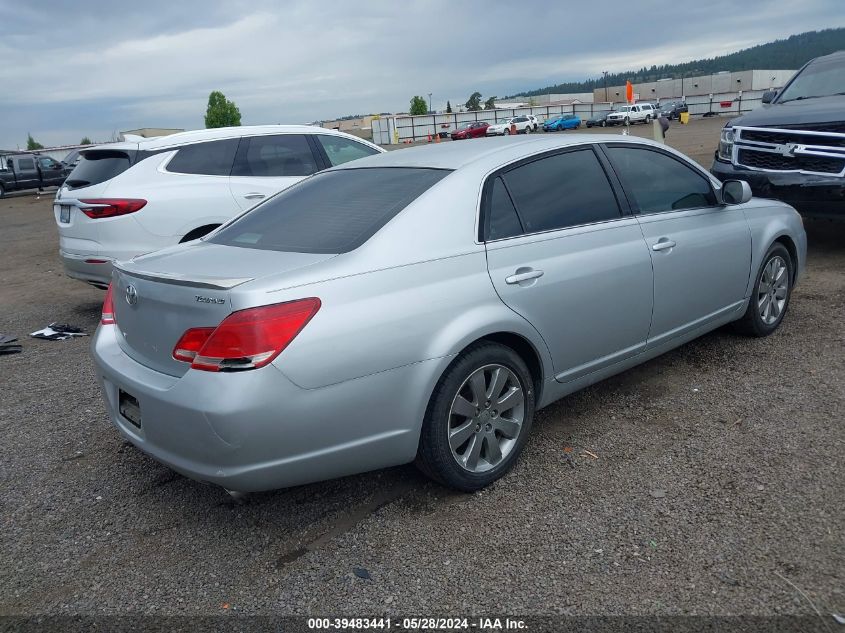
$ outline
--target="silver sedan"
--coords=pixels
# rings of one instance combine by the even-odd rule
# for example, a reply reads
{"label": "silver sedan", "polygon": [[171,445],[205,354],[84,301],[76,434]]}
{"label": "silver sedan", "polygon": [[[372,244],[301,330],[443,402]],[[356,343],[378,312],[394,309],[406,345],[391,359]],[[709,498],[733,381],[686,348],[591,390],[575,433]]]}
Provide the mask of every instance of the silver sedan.
{"label": "silver sedan", "polygon": [[805,262],[806,239],[800,217],[791,207],[773,200],[752,199],[746,182],[720,183],[689,159],[667,147],[638,139],[587,136],[492,139],[415,148],[369,157],[314,175],[200,240],[117,264],[92,350],[111,420],[125,438],[177,472],[240,492],[291,486],[415,461],[431,478],[462,491],[477,490],[507,473],[527,442],[535,411],[577,390],[643,362],[728,323],[749,334],[766,337],[780,325]]}

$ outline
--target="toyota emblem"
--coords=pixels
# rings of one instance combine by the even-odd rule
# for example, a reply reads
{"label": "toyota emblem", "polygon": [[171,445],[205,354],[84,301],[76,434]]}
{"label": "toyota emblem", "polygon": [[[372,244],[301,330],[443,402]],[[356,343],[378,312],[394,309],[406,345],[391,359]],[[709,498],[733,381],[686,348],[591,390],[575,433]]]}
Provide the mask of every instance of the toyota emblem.
{"label": "toyota emblem", "polygon": [[136,305],[138,300],[138,294],[136,288],[131,284],[126,287],[125,296],[126,303],[132,306]]}

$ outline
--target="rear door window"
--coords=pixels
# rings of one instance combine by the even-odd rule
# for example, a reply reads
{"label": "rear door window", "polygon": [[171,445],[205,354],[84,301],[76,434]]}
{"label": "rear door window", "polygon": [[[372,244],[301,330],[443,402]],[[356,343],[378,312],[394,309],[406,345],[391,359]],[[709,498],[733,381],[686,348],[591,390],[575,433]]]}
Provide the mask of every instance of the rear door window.
{"label": "rear door window", "polygon": [[18,166],[21,171],[30,171],[35,169],[35,164],[33,158],[28,158],[24,159],[19,159]]}
{"label": "rear door window", "polygon": [[376,149],[358,142],[342,137],[323,134],[315,136],[325,152],[331,165],[336,166],[354,160],[379,153]]}
{"label": "rear door window", "polygon": [[521,224],[510,196],[501,178],[497,177],[494,182],[490,193],[489,214],[489,225],[487,233],[487,240],[493,240],[502,239],[519,235],[523,232]]}
{"label": "rear door window", "polygon": [[82,152],[82,156],[65,183],[71,189],[89,186],[107,181],[122,173],[131,166],[134,151],[128,150],[91,150]]}
{"label": "rear door window", "polygon": [[218,244],[276,251],[314,253],[343,253],[353,250],[363,244],[400,211],[450,172],[446,170],[415,168],[373,168],[369,169],[347,169],[320,173],[280,193],[216,233],[209,241]]}
{"label": "rear door window", "polygon": [[276,177],[301,177],[310,175],[318,171],[316,159],[305,136],[298,134],[287,134],[250,137],[243,138],[240,143],[231,176]]}
{"label": "rear door window", "polygon": [[603,168],[592,149],[587,148],[545,157],[507,171],[503,177],[527,234],[621,218],[620,208]]}
{"label": "rear door window", "polygon": [[238,139],[225,139],[220,140],[198,143],[181,147],[169,162],[166,168],[169,172],[188,174],[226,176],[230,174],[238,144]]}

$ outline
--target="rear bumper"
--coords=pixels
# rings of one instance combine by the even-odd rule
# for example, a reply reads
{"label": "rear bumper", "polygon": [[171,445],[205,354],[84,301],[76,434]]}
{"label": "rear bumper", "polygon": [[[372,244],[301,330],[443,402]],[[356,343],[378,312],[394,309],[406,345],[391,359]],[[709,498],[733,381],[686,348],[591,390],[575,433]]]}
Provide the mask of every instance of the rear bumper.
{"label": "rear bumper", "polygon": [[[318,481],[410,462],[416,454],[425,400],[424,392],[439,374],[441,362],[432,360],[317,389],[301,389],[272,364],[258,370],[233,373],[217,373],[189,370],[181,378],[164,374],[137,363],[119,347],[113,326],[100,326],[92,341],[92,354],[111,422],[126,439],[160,462],[189,477],[243,492],[268,490]],[[141,428],[135,426],[119,412],[119,389],[137,398],[141,413]]]}
{"label": "rear bumper", "polygon": [[817,217],[825,217],[845,219],[845,179],[831,176],[813,176],[790,172],[765,172],[736,167],[730,163],[714,160],[710,172],[721,181],[732,179],[744,180],[748,182],[755,196],[778,199],[791,205],[803,215]]}
{"label": "rear bumper", "polygon": [[107,257],[92,255],[79,255],[73,254],[60,250],[59,252],[64,268],[66,274],[72,278],[87,282],[98,287],[107,287],[111,280],[113,259]]}

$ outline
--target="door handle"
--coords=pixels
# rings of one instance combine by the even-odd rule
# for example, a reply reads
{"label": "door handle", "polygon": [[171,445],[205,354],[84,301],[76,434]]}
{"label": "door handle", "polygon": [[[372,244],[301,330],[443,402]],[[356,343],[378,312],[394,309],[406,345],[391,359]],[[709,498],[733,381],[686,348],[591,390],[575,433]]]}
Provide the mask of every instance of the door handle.
{"label": "door handle", "polygon": [[676,246],[676,242],[665,238],[661,238],[658,242],[652,245],[652,250],[657,251],[661,251],[670,249]]}
{"label": "door handle", "polygon": [[251,192],[253,193],[248,193],[244,195],[244,198],[249,200],[258,199],[262,199],[266,197],[265,194],[258,193],[256,192]]}
{"label": "door handle", "polygon": [[[538,270],[520,268],[512,275],[505,278],[505,282],[510,285],[517,284],[521,282],[539,278],[544,275],[544,271]],[[521,270],[525,272],[518,272]]]}

